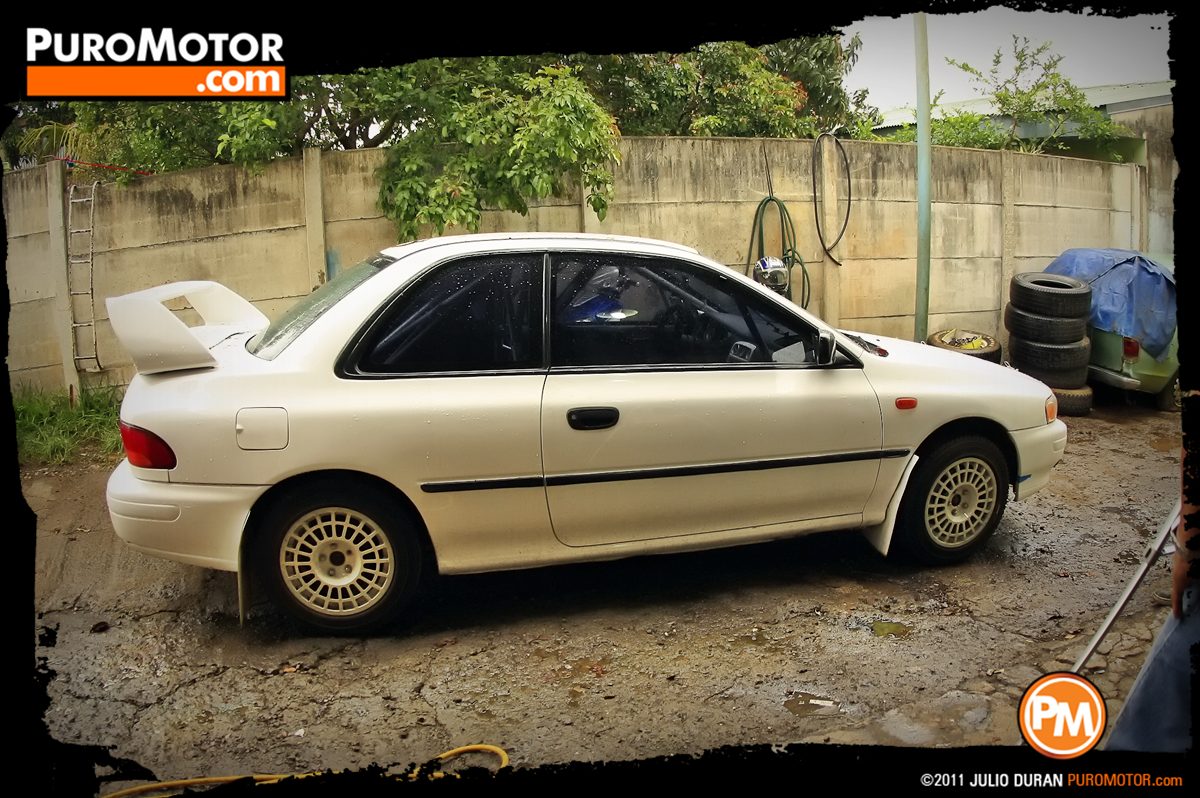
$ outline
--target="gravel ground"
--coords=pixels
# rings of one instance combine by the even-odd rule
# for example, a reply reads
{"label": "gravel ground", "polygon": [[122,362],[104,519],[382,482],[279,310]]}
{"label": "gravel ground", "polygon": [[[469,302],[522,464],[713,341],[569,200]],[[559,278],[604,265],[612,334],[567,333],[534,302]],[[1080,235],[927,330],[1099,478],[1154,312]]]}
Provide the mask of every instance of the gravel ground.
{"label": "gravel ground", "polygon": [[[433,584],[408,623],[393,635],[364,639],[305,637],[288,628],[268,606],[256,605],[246,626],[238,626],[235,577],[144,557],[116,541],[103,504],[107,462],[22,472],[23,493],[38,517],[35,589],[40,633],[36,652],[54,672],[45,719],[53,736],[64,742],[111,746],[113,755],[138,762],[161,778],[419,763],[455,746],[483,742],[504,746],[516,768],[558,762],[636,759],[732,744],[835,742],[925,747],[1020,744],[1015,707],[1024,688],[1043,672],[1068,668],[1132,575],[1144,545],[1178,497],[1180,417],[1117,401],[1069,423],[1068,451],[1048,487],[1024,502],[1013,502],[988,548],[966,565],[926,570],[884,561],[858,534],[827,534],[730,550],[444,579]],[[1089,668],[1114,717],[1167,610],[1151,602],[1152,591],[1170,586],[1166,557],[1155,566]]]}

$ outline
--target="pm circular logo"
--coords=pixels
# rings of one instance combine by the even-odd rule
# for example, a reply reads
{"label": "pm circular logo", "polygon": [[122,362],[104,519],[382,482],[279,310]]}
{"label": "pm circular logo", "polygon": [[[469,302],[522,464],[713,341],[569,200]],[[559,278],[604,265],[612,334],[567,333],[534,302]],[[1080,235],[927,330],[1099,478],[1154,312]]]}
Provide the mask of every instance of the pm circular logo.
{"label": "pm circular logo", "polygon": [[1077,757],[1092,749],[1104,734],[1106,723],[1106,709],[1104,700],[1097,688],[1086,678],[1070,672],[1056,672],[1041,677],[1026,689],[1019,707],[1019,727],[1023,737],[1033,748],[1050,758],[1065,759]]}

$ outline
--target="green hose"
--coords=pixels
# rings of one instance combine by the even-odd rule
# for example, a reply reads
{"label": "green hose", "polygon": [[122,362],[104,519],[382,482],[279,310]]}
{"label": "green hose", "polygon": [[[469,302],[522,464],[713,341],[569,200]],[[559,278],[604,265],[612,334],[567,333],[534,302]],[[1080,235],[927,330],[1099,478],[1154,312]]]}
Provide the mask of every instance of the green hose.
{"label": "green hose", "polygon": [[[798,264],[802,274],[799,306],[807,308],[811,294],[810,278],[805,264],[796,247],[796,238],[793,224],[785,204],[772,194],[769,187],[769,193],[757,206],[753,224],[747,258],[747,271],[759,259],[765,256],[765,218],[769,207],[774,204],[778,213],[782,246],[781,260],[788,269],[790,274],[793,267]],[[786,293],[787,299],[793,299],[790,279]],[[757,239],[757,259],[754,254]]]}

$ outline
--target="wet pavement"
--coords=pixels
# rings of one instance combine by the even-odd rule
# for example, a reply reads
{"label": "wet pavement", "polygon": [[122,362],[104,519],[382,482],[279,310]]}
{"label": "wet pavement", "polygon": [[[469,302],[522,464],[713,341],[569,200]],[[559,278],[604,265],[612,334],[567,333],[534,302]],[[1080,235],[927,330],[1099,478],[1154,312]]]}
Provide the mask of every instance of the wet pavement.
{"label": "wet pavement", "polygon": [[[238,626],[235,576],[152,559],[118,544],[103,506],[108,464],[29,470],[21,478],[25,497],[39,516],[35,599],[43,634],[35,652],[55,671],[46,721],[56,739],[107,746],[164,778],[419,763],[455,746],[481,742],[504,746],[516,767],[568,761],[622,760],[694,752],[728,744],[835,742],[915,746],[1018,745],[1017,702],[1025,687],[1044,672],[1069,668],[1133,574],[1143,547],[1178,497],[1180,416],[1116,402],[1071,420],[1067,454],[1047,488],[1023,502],[1013,502],[991,543],[966,565],[924,569],[885,561],[856,533],[827,534],[737,549],[438,580],[397,632],[369,639],[301,637],[266,605],[255,605],[246,626]],[[1167,609],[1151,602],[1152,590],[1170,586],[1166,558],[1158,562],[1088,669],[1114,716]]]}

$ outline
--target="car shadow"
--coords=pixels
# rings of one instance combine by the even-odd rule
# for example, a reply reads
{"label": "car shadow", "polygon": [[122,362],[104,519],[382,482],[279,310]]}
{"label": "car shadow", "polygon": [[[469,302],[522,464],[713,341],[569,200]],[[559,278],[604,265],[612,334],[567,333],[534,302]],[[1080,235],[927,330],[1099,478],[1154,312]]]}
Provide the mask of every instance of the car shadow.
{"label": "car shadow", "polygon": [[[640,556],[616,560],[471,575],[437,576],[428,580],[415,602],[394,627],[373,637],[447,634],[469,628],[494,627],[518,621],[540,621],[647,608],[689,612],[695,603],[761,601],[761,591],[794,587],[798,590],[871,582],[902,584],[930,568],[883,558],[860,534],[838,532],[812,534],[792,539],[695,552]],[[256,602],[251,616],[250,633],[271,638],[308,633],[291,628],[288,633],[282,615],[264,603]]]}

